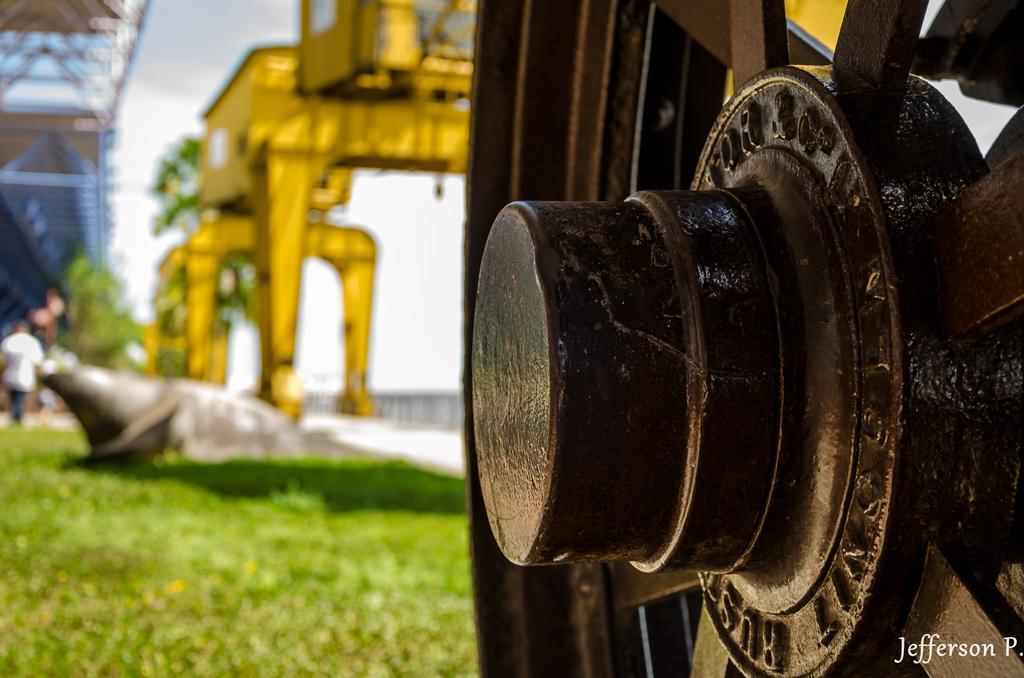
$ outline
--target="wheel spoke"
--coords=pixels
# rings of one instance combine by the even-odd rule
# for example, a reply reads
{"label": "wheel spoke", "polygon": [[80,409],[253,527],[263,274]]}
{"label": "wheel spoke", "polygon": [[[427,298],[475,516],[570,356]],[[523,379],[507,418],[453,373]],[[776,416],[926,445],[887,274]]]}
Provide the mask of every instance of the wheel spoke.
{"label": "wheel spoke", "polygon": [[[729,3],[722,0],[656,0],[656,5],[691,35],[718,60],[727,65],[732,65],[730,30],[730,14]],[[787,24],[789,50],[792,57],[789,62],[812,65],[826,64],[830,62],[830,56],[824,47],[793,24]]]}
{"label": "wheel spoke", "polygon": [[[477,622],[477,641],[481,672],[486,675],[565,675],[583,665],[595,676],[610,675],[604,581],[599,565],[529,569],[513,566],[500,553],[488,525],[477,472],[472,408],[467,400],[466,453],[470,529]],[[479,4],[477,62],[473,92],[474,127],[468,181],[471,188],[466,231],[465,298],[469,300],[465,326],[465,345],[472,345],[473,301],[476,296],[480,260],[494,214],[517,195],[513,192],[545,189],[513,175],[527,154],[516,144],[542,146],[544,130],[517,121],[518,101],[526,95],[516,83],[534,82],[535,62],[525,58],[523,46],[517,38],[531,11],[545,2],[528,3],[523,0],[488,0]],[[543,160],[542,167],[556,166],[552,175],[560,179],[547,191],[566,191],[564,178],[570,171],[569,152],[563,147]],[[542,72],[550,72],[552,81],[542,84],[555,92],[571,89],[564,81],[560,86],[554,75],[560,70],[544,63]],[[465,369],[464,393],[473,393],[471,369]],[[577,25],[571,15],[564,25]],[[564,100],[556,100],[551,107],[565,105]],[[564,134],[558,126],[550,134]]]}
{"label": "wheel spoke", "polygon": [[[931,546],[928,552],[921,583],[910,613],[904,634],[907,643],[923,643],[918,657],[930,678],[952,678],[969,675],[996,675],[1010,677],[1024,677],[1024,664],[1014,649],[1006,650],[1006,635],[970,591],[937,547]],[[928,637],[933,637],[935,645],[957,644],[953,652],[928,649]],[[970,655],[972,645],[980,645],[981,656]],[[961,656],[959,649],[961,644],[967,648],[967,656]],[[990,655],[984,648],[990,644],[993,649]],[[908,664],[913,662],[914,658],[903,657]]]}
{"label": "wheel spoke", "polygon": [[694,678],[740,678],[741,674],[731,661],[728,652],[720,640],[706,609],[701,612],[694,652],[694,658],[690,675]]}
{"label": "wheel spoke", "polygon": [[734,75],[734,81],[738,86],[757,73],[766,69],[789,64],[789,51],[784,0],[729,0],[730,34],[730,62]]}
{"label": "wheel spoke", "polygon": [[901,90],[905,87],[927,4],[926,0],[849,0],[838,39],[834,60],[837,77],[850,76],[865,80],[871,85],[880,89]]}
{"label": "wheel spoke", "polygon": [[945,319],[951,335],[958,337],[976,336],[995,329],[1024,313],[1024,214],[1020,209],[1020,196],[1024,190],[1024,150],[1001,163],[988,175],[974,184],[938,215],[935,228],[936,252],[939,263]]}

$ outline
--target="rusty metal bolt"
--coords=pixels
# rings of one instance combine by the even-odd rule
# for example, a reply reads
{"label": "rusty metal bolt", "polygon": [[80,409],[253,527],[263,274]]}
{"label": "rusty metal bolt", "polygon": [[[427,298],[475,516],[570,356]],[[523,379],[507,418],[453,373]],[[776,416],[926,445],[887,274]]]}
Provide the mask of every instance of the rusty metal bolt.
{"label": "rusty metal bolt", "polygon": [[479,477],[492,531],[505,556],[520,564],[628,559],[645,571],[677,566],[722,571],[735,567],[751,543],[764,510],[775,462],[779,360],[772,298],[755,232],[741,203],[724,191],[641,192],[622,203],[515,203],[505,208],[494,223],[482,261],[472,349],[473,402]]}

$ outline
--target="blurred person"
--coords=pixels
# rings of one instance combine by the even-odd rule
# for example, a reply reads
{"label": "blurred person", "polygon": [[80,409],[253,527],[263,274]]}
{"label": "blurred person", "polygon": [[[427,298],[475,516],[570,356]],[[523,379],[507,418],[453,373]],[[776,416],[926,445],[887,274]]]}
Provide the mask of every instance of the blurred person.
{"label": "blurred person", "polygon": [[56,289],[50,289],[47,293],[45,306],[33,309],[29,313],[28,318],[33,328],[35,336],[41,341],[46,349],[50,349],[56,345],[58,333],[58,325],[66,309],[66,304]]}
{"label": "blurred person", "polygon": [[43,364],[44,356],[42,345],[29,331],[28,323],[19,322],[15,324],[13,332],[0,343],[0,352],[3,358],[4,368],[2,378],[4,387],[8,392],[13,424],[21,424],[26,398],[36,387],[37,378],[36,371]]}

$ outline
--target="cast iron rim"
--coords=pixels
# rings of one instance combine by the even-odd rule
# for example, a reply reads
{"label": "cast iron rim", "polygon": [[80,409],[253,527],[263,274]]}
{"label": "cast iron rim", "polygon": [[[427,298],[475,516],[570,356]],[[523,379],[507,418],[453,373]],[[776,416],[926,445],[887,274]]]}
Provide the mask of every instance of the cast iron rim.
{"label": "cast iron rim", "polygon": [[[606,3],[507,3],[503,6],[484,3],[481,9],[481,59],[476,88],[476,126],[485,119],[490,139],[474,134],[467,296],[471,310],[475,291],[474,271],[486,230],[501,205],[514,198],[569,199],[594,198],[619,199],[633,189],[630,178],[643,174],[644,164],[623,166],[615,160],[633,156],[630,120],[638,111],[627,103],[643,90],[629,74],[632,66],[643,61],[645,3],[624,3],[613,7]],[[840,44],[870,43],[878,49],[847,49],[840,79],[874,87],[879,91],[900,91],[902,65],[908,62],[924,3],[851,3]],[[591,623],[575,625],[574,665],[606,666],[602,638],[610,622],[602,605],[592,595],[602,576],[591,566],[565,567],[569,598],[577,596],[574,582],[585,581],[591,594],[579,599],[590,612]],[[475,562],[481,632],[498,607],[481,597],[481,586],[490,581],[518,581],[523,590],[538,593],[554,583],[555,576],[509,571],[487,563],[496,552],[477,522],[474,528]],[[683,25],[696,29],[686,5],[703,12],[706,32],[722,34],[721,7],[703,7],[698,3],[664,2],[658,5]],[[557,616],[547,611],[548,622],[527,614],[530,624],[518,621],[534,596],[529,593],[511,608],[508,628],[518,627],[519,638],[531,637]],[[590,129],[603,122],[583,121],[581,106],[597,101],[597,110],[610,110],[603,130]],[[518,81],[517,92],[486,87],[489,78],[502,75],[508,73],[503,82]],[[483,667],[501,665],[487,649],[497,646],[481,640]],[[723,55],[721,38],[696,33],[719,57]],[[608,100],[602,100],[592,81],[606,79]],[[470,487],[473,511],[479,511],[478,488]],[[965,184],[977,177],[977,168],[965,167]],[[565,38],[568,26],[579,26],[574,42]],[[601,157],[605,149],[626,148],[627,152]],[[876,59],[877,63],[861,63],[855,51]],[[535,109],[546,109],[544,117],[527,115]],[[534,661],[545,666],[543,658],[526,656],[524,662]],[[523,28],[520,40],[498,37],[514,34]],[[884,27],[868,36],[867,24]],[[944,270],[943,284],[956,279]],[[551,64],[563,65],[561,75],[553,71]],[[467,346],[473,329],[467,322]],[[474,461],[470,436],[470,472]],[[649,69],[656,70],[659,62],[652,59]],[[944,546],[956,552],[956,544]],[[1000,179],[1009,184],[1011,175]]]}

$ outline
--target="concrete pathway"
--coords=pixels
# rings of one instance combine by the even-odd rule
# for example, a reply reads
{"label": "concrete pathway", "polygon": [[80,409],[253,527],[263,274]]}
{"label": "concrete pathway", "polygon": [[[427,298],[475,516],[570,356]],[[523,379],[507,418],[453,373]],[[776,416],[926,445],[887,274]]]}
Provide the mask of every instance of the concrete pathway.
{"label": "concrete pathway", "polygon": [[[316,415],[303,418],[299,424],[303,429],[326,437],[339,446],[339,453],[362,455],[377,459],[400,459],[417,466],[457,477],[464,477],[464,463],[461,431],[429,426],[394,422],[380,419],[337,415]],[[77,420],[69,413],[55,413],[45,422],[35,412],[25,415],[25,428],[47,428],[63,430],[75,430],[79,428]],[[9,425],[8,413],[0,413],[0,429]]]}
{"label": "concrete pathway", "polygon": [[460,477],[465,474],[461,431],[428,426],[393,422],[380,419],[337,415],[315,415],[304,417],[300,423],[302,428],[326,437],[358,454],[363,453],[370,457],[384,459],[400,459],[417,466]]}

